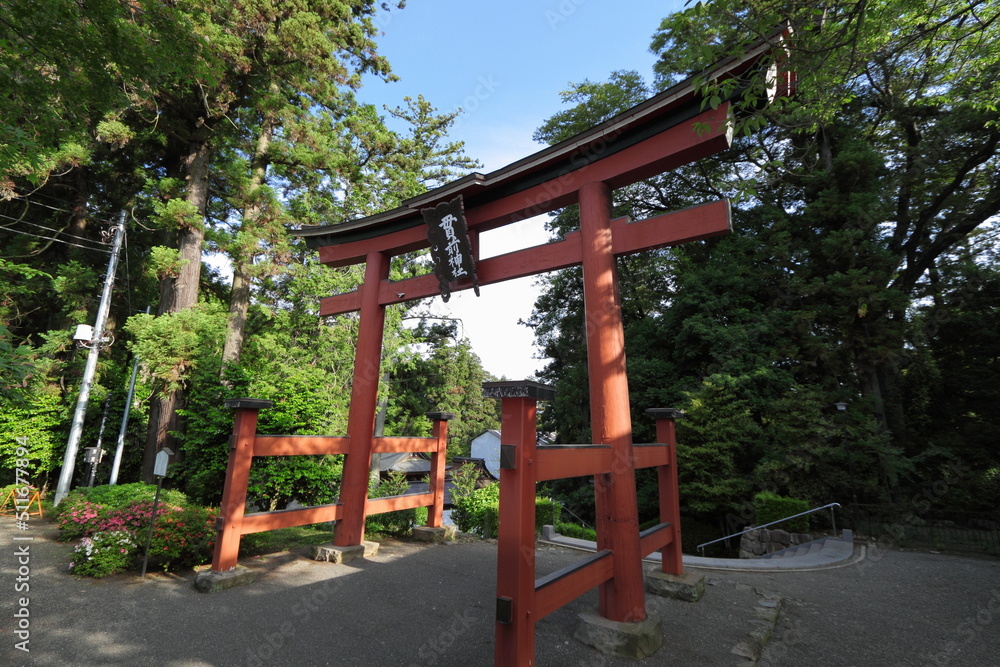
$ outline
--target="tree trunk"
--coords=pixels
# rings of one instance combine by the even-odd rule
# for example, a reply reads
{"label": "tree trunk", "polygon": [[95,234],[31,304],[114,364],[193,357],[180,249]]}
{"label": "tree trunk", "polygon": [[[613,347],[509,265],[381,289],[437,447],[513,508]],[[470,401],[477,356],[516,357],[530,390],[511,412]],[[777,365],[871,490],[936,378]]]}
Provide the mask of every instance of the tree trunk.
{"label": "tree trunk", "polygon": [[[199,219],[184,226],[178,234],[178,246],[181,263],[176,277],[166,277],[161,282],[158,315],[174,313],[197,304],[201,267],[201,255],[204,238],[204,218],[207,205],[210,148],[208,140],[199,140],[192,143],[183,164],[187,189],[185,200],[197,207]],[[181,427],[176,410],[185,404],[185,393],[183,389],[178,389],[163,395],[154,395],[151,399],[150,413],[143,461],[142,480],[147,483],[153,483],[153,468],[157,452],[166,446],[176,454],[178,450],[172,434]]]}
{"label": "tree trunk", "polygon": [[[234,272],[230,297],[229,313],[222,359],[222,373],[224,374],[227,366],[238,362],[241,355],[244,338],[245,328],[250,302],[252,277],[248,269],[253,263],[253,252],[249,244],[246,249],[241,247],[242,239],[236,238],[235,251],[231,253]],[[274,117],[267,116],[262,126],[251,165],[251,179],[246,193],[247,201],[243,215],[242,230],[250,230],[261,217],[263,210],[263,203],[258,199],[259,189],[265,184],[268,161],[268,151],[273,134],[274,124]]]}

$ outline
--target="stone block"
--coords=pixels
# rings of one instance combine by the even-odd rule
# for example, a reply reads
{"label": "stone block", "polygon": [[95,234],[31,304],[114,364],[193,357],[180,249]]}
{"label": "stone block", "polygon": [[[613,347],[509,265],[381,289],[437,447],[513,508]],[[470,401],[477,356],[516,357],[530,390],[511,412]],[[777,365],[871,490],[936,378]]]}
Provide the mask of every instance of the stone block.
{"label": "stone block", "polygon": [[659,618],[647,617],[644,621],[632,622],[618,622],[604,618],[593,612],[585,612],[579,615],[580,622],[575,633],[576,639],[587,645],[592,647],[605,654],[635,659],[643,659],[651,656],[662,646],[663,640],[661,624]]}
{"label": "stone block", "polygon": [[251,583],[255,580],[256,574],[245,566],[237,565],[231,570],[224,572],[215,572],[209,569],[198,572],[194,581],[196,589],[204,593],[212,593]]}
{"label": "stone block", "polygon": [[339,564],[345,563],[365,556],[366,552],[366,548],[363,544],[343,547],[332,545],[324,545],[314,546],[312,550],[312,560],[328,562]]}
{"label": "stone block", "polygon": [[430,527],[431,526],[414,526],[412,530],[413,537],[415,541],[432,543],[443,543],[455,539],[456,531],[455,526]]}
{"label": "stone block", "polygon": [[680,575],[668,574],[657,570],[647,571],[645,581],[647,591],[658,596],[692,602],[696,602],[704,595],[705,587],[705,579],[704,575],[688,571]]}
{"label": "stone block", "polygon": [[769,541],[777,543],[787,547],[790,545],[791,537],[787,531],[779,529],[775,529],[770,531]]}

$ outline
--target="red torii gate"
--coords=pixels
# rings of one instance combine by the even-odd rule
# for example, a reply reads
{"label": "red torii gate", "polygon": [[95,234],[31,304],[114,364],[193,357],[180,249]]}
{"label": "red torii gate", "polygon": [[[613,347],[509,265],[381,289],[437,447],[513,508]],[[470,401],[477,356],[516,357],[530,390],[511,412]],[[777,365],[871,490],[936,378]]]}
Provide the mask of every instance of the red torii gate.
{"label": "red torii gate", "polygon": [[[611,191],[716,153],[730,146],[733,100],[706,111],[691,79],[590,130],[490,174],[473,174],[414,198],[398,209],[355,221],[297,232],[319,251],[321,262],[335,268],[365,262],[365,282],[358,291],[321,299],[322,316],[361,310],[348,429],[350,445],[342,482],[341,503],[348,508],[365,505],[377,396],[385,306],[440,294],[436,277],[429,275],[394,282],[388,281],[390,257],[428,247],[427,230],[420,211],[462,194],[474,255],[479,256],[479,233],[576,203],[580,206],[580,230],[558,241],[477,262],[478,284],[484,285],[581,264],[583,272],[593,442],[610,446],[614,465],[597,486],[599,547],[613,550],[613,578],[601,585],[600,615],[614,621],[640,621],[646,617],[634,477],[630,410],[615,257],[724,234],[731,230],[728,201],[719,201],[637,222],[611,218]],[[773,46],[764,43],[742,57],[718,65],[708,77],[740,77],[760,62]],[[348,512],[339,522],[335,542],[339,546],[359,545],[363,536],[364,512]],[[791,82],[771,65],[771,96],[788,94]],[[454,290],[472,287],[471,281],[454,286]]]}
{"label": "red torii gate", "polygon": [[[336,518],[340,519],[333,542],[339,547],[358,547],[363,540],[370,458],[376,443],[374,431],[386,306],[441,294],[437,277],[430,274],[395,282],[388,280],[391,257],[428,247],[427,229],[421,211],[462,195],[473,255],[479,259],[479,233],[573,204],[580,206],[580,229],[559,241],[476,262],[479,286],[582,264],[583,274],[593,442],[604,447],[601,454],[578,453],[576,470],[603,469],[595,485],[599,548],[611,552],[609,576],[600,577],[600,614],[611,621],[636,622],[646,619],[642,564],[644,539],[639,534],[634,472],[639,458],[664,468],[670,458],[639,456],[634,452],[615,257],[728,233],[731,228],[728,201],[718,201],[636,222],[611,217],[611,191],[719,152],[730,145],[734,101],[729,99],[706,111],[692,78],[589,130],[488,175],[475,173],[409,200],[397,209],[346,223],[297,231],[311,247],[318,248],[321,262],[335,268],[365,262],[364,282],[358,291],[322,298],[320,314],[326,316],[361,311],[347,437],[336,439],[339,452],[347,451]],[[533,622],[530,609],[515,607],[505,619],[517,632],[497,632],[497,664],[533,664]],[[765,43],[708,71],[707,78],[739,77],[760,66],[774,47]],[[526,434],[534,432],[534,403],[511,402],[510,420],[505,399],[505,424],[516,430],[514,441],[530,448]],[[533,567],[524,569],[500,559],[498,580],[511,581],[516,590],[534,590]],[[672,556],[664,552],[664,570],[680,574],[679,524],[666,533]],[[791,80],[770,64],[770,97],[790,93]],[[218,546],[213,571],[235,564],[235,551],[224,527],[218,544],[230,544],[226,556]],[[677,508],[676,474],[672,483],[661,476],[661,504]],[[672,446],[672,420],[658,420],[658,439]],[[473,287],[472,280],[452,286],[455,290]],[[235,500],[231,512],[242,514]],[[316,444],[301,453],[316,453]],[[228,525],[227,508],[221,525]]]}

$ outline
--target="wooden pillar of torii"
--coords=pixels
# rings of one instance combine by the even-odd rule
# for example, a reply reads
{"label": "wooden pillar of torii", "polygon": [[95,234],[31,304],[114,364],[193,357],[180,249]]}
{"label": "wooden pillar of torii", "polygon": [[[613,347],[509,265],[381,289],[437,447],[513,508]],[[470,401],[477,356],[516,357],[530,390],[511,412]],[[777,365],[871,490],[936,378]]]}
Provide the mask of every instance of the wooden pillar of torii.
{"label": "wooden pillar of torii", "polygon": [[[386,306],[441,294],[436,276],[427,275],[394,282],[389,280],[389,262],[393,256],[429,247],[421,211],[462,196],[480,286],[582,264],[593,441],[611,446],[612,470],[595,481],[600,546],[614,551],[612,578],[600,587],[600,615],[615,621],[639,621],[646,618],[634,477],[630,410],[615,257],[715,236],[730,232],[729,202],[718,201],[636,222],[611,217],[611,191],[721,151],[731,145],[731,100],[705,111],[690,79],[583,133],[488,175],[473,174],[409,200],[402,207],[363,219],[295,232],[318,250],[321,262],[335,268],[365,262],[365,282],[359,291],[322,298],[320,313],[325,316],[361,311],[348,429],[349,451],[345,464],[339,504],[345,508],[334,539],[337,546],[355,546],[363,540],[364,510],[366,499],[379,378]],[[479,261],[479,233],[570,205],[579,203],[581,227],[562,240]],[[763,45],[716,67],[707,76],[738,77],[770,61],[771,45]],[[787,94],[790,81],[775,74],[771,95]],[[473,281],[459,281],[451,290],[473,287]]]}

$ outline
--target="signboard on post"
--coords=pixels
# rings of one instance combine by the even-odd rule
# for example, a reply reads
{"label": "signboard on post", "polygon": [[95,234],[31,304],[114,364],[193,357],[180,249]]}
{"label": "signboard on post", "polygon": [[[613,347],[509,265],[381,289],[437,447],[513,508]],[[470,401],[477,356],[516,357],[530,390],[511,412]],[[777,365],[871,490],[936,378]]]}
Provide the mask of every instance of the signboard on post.
{"label": "signboard on post", "polygon": [[427,225],[431,256],[434,263],[434,272],[438,279],[442,299],[446,302],[450,299],[451,285],[461,280],[472,280],[475,293],[479,297],[479,289],[474,257],[464,214],[463,196],[459,195],[450,201],[440,203],[432,208],[421,209],[424,220]]}
{"label": "signboard on post", "polygon": [[156,454],[153,475],[161,478],[167,476],[167,468],[172,451],[166,448],[163,448]]}

